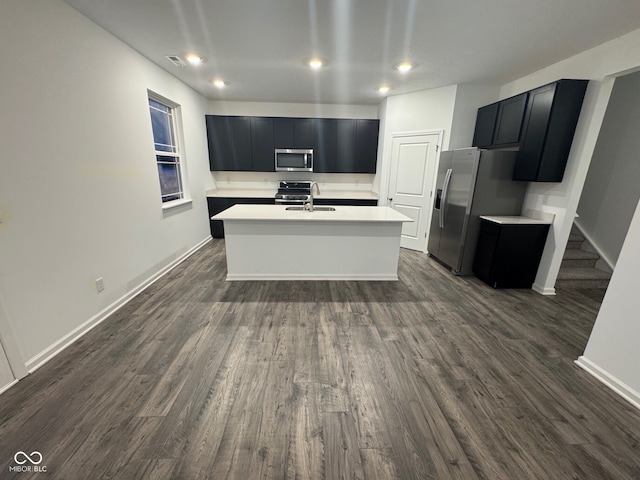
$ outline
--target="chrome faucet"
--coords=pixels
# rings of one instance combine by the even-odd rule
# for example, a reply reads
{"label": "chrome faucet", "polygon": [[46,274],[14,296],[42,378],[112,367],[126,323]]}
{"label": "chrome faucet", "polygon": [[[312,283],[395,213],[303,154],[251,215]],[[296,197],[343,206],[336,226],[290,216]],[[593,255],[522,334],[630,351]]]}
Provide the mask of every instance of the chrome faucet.
{"label": "chrome faucet", "polygon": [[305,205],[305,209],[312,212],[314,211],[314,207],[313,202],[314,199],[313,194],[313,189],[315,185],[318,196],[319,194],[320,196],[320,191],[317,182],[312,182],[310,186],[310,191],[309,200]]}

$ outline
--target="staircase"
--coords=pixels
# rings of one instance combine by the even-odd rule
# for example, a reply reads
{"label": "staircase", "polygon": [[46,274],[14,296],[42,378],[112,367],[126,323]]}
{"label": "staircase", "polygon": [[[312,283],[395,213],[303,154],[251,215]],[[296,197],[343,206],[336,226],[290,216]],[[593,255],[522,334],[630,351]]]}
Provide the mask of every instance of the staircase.
{"label": "staircase", "polygon": [[597,253],[593,253],[585,249],[585,239],[578,230],[574,227],[568,241],[556,282],[556,287],[563,288],[586,289],[606,289],[611,277],[610,273],[600,270],[595,267],[596,262],[600,257]]}

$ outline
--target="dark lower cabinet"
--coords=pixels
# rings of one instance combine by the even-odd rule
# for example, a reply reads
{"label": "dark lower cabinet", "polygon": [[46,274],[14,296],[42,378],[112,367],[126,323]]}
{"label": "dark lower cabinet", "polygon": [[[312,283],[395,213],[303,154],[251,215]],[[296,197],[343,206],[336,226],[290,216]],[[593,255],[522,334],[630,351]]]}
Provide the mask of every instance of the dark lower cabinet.
{"label": "dark lower cabinet", "polygon": [[275,197],[270,198],[256,197],[207,197],[209,220],[211,233],[214,238],[224,238],[224,232],[223,221],[219,220],[211,220],[211,217],[219,213],[236,204],[275,204]]}
{"label": "dark lower cabinet", "polygon": [[536,276],[550,226],[546,224],[499,224],[482,218],[474,260],[473,273],[480,279],[494,288],[531,288]]}
{"label": "dark lower cabinet", "polygon": [[314,199],[314,205],[333,205],[356,206],[378,206],[378,200],[370,199]]}

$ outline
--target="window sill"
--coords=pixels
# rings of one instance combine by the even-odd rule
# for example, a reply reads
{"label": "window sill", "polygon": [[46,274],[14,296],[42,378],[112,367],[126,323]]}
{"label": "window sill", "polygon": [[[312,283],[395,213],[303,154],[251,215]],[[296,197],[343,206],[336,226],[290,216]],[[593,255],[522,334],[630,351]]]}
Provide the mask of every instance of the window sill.
{"label": "window sill", "polygon": [[162,207],[163,212],[169,211],[179,207],[187,205],[191,205],[194,201],[191,199],[179,199],[181,200],[176,200],[163,204]]}

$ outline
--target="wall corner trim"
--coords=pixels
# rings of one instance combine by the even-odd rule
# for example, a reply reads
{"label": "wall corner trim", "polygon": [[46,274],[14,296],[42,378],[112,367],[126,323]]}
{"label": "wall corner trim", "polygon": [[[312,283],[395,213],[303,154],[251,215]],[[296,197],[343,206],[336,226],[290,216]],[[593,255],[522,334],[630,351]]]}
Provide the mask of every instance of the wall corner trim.
{"label": "wall corner trim", "polygon": [[640,392],[636,391],[602,368],[587,358],[583,355],[573,362],[608,387],[636,408],[640,410]]}
{"label": "wall corner trim", "polygon": [[532,286],[532,290],[542,295],[551,296],[556,295],[556,291],[555,288],[551,287],[545,287],[536,283],[535,282]]}
{"label": "wall corner trim", "polygon": [[182,255],[152,275],[108,306],[32,358],[25,363],[29,373],[32,373],[57,355],[73,343],[105,320],[156,281],[189,257],[212,240],[212,236],[209,236],[187,251]]}

